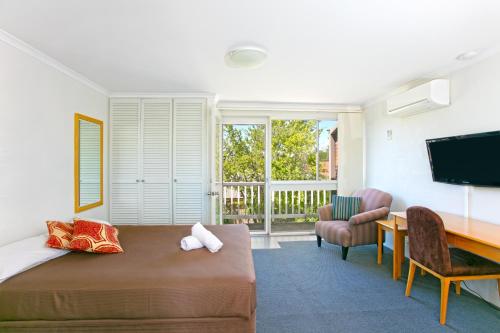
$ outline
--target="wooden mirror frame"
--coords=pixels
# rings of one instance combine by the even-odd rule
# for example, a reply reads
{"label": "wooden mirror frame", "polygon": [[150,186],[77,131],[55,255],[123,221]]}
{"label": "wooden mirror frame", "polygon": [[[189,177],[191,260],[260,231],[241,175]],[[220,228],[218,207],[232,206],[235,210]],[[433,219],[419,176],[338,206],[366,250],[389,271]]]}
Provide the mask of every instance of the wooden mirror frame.
{"label": "wooden mirror frame", "polygon": [[[96,207],[103,205],[103,121],[81,114],[75,112],[74,123],[74,177],[75,199],[75,211],[76,213],[80,212]],[[80,120],[82,120],[94,123],[99,126],[100,134],[100,139],[99,137],[100,145],[100,199],[99,201],[82,206],[80,206]]]}

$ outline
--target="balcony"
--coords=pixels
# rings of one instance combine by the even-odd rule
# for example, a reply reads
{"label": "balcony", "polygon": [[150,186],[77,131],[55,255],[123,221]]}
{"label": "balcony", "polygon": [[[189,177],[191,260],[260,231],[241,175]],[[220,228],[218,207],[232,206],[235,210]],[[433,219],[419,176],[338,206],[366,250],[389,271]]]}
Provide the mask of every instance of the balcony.
{"label": "balcony", "polygon": [[[331,194],[336,192],[336,182],[272,182],[270,186],[271,190],[270,212],[269,216],[271,232],[310,232],[314,230],[314,223],[319,220],[318,208],[331,202]],[[222,187],[222,219],[224,224],[247,224],[251,231],[265,231],[266,208],[265,203],[265,182],[234,182],[232,183],[224,183]]]}

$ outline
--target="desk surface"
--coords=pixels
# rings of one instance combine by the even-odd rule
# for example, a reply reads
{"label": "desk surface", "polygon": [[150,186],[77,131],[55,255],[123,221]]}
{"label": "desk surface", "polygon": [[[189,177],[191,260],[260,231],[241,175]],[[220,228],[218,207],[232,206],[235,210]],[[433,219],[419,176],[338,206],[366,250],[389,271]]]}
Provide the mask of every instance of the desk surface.
{"label": "desk surface", "polygon": [[[442,218],[446,232],[454,234],[500,249],[500,225],[490,223],[458,215],[441,212],[435,212]],[[406,220],[406,212],[391,212],[390,214]]]}
{"label": "desk surface", "polygon": [[[394,230],[394,225],[395,221],[393,220],[378,220],[375,222],[379,224],[382,226],[391,230]],[[405,225],[400,225],[398,222],[398,230],[405,231],[407,230],[406,222]]]}

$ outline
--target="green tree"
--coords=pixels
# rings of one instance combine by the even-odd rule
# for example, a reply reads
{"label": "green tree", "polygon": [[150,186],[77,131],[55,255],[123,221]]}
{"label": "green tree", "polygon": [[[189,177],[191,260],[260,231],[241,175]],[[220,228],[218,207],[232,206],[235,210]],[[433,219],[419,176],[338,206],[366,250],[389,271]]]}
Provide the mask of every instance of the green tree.
{"label": "green tree", "polygon": [[317,122],[313,120],[306,121],[300,120],[274,120],[272,126],[272,179],[277,180],[316,180],[316,152],[317,130]]}
{"label": "green tree", "polygon": [[224,140],[223,151],[223,171],[224,182],[261,182],[265,181],[265,129],[264,125],[225,125],[223,136]]}
{"label": "green tree", "polygon": [[[272,124],[272,169],[271,176],[273,180],[316,180],[316,166],[317,122],[313,120],[274,120]],[[224,182],[249,182],[264,181],[265,169],[265,125],[225,125],[223,136],[224,140],[223,151]]]}

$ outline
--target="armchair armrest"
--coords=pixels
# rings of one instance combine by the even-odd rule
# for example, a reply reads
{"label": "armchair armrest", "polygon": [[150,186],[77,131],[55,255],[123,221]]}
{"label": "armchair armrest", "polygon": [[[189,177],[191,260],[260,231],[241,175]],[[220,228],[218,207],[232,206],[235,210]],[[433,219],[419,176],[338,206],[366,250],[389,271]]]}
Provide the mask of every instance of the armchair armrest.
{"label": "armchair armrest", "polygon": [[353,216],[349,219],[349,223],[352,225],[357,225],[362,224],[383,218],[389,214],[389,208],[385,207],[382,207],[377,209],[361,213]]}
{"label": "armchair armrest", "polygon": [[332,205],[330,204],[324,206],[319,208],[318,212],[319,214],[319,220],[322,221],[331,221],[332,219]]}

